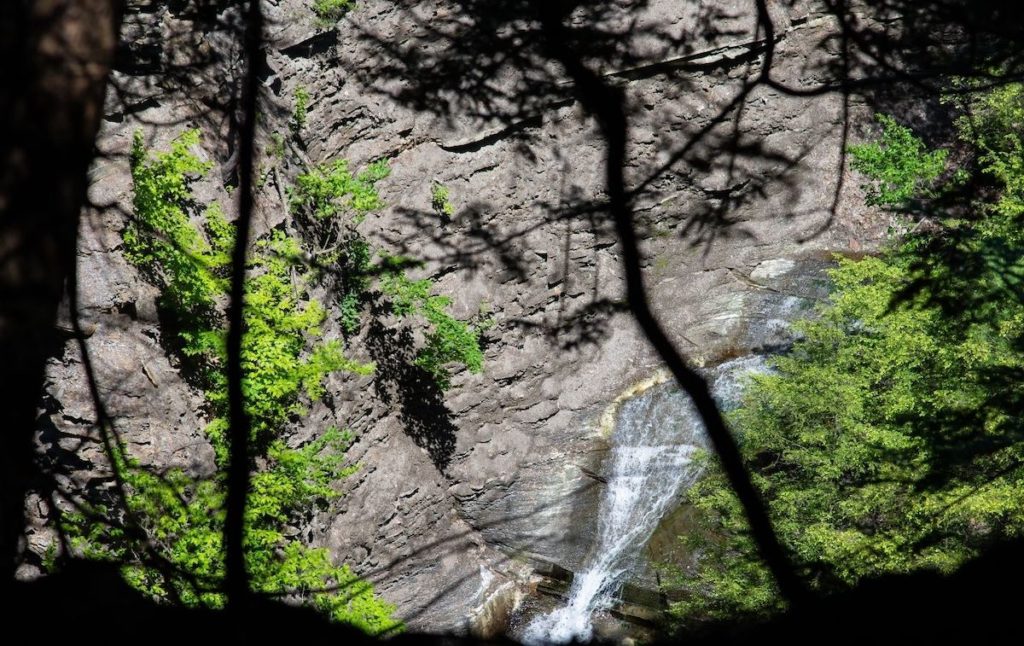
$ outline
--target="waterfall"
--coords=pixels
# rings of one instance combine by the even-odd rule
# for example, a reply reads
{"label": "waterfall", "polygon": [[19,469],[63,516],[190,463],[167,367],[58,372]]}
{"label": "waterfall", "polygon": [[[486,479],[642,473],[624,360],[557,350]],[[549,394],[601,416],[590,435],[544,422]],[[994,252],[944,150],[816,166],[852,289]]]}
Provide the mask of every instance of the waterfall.
{"label": "waterfall", "polygon": [[[600,504],[596,548],[589,564],[575,575],[565,605],[534,619],[525,629],[522,638],[526,644],[564,643],[574,640],[587,641],[592,637],[591,615],[610,606],[625,576],[637,563],[645,545],[662,517],[678,499],[678,495],[697,480],[700,471],[692,461],[694,451],[705,443],[703,426],[688,396],[669,382],[651,388],[623,403],[619,409],[611,442],[606,491]],[[763,358],[752,356],[727,362],[709,373],[713,393],[723,409],[733,407],[740,393],[743,375],[765,371]]]}

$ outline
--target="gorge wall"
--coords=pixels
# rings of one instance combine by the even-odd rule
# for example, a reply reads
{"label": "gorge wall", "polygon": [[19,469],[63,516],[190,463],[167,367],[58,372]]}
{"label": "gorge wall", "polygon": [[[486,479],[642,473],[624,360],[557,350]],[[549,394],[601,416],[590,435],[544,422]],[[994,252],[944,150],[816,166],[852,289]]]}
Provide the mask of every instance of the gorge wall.
{"label": "gorge wall", "polygon": [[[462,631],[501,610],[482,605],[494,590],[528,589],[532,566],[545,561],[573,571],[583,564],[594,539],[602,460],[609,447],[600,423],[602,411],[626,389],[660,370],[659,362],[628,312],[608,305],[624,295],[620,253],[606,216],[558,218],[559,208],[602,196],[604,149],[595,125],[570,97],[510,127],[475,115],[417,109],[393,97],[414,80],[376,75],[392,54],[384,44],[413,42],[456,8],[365,0],[337,24],[320,25],[305,1],[267,0],[267,44],[261,77],[266,91],[261,146],[270,146],[272,132],[286,133],[297,88],[305,88],[311,98],[298,152],[314,163],[346,158],[356,167],[386,156],[393,173],[379,185],[387,208],[369,216],[360,228],[376,245],[425,260],[421,276],[433,276],[463,319],[487,309],[497,322],[488,333],[483,374],[459,373],[443,400],[425,401],[381,377],[331,377],[328,403],[317,405],[289,441],[297,445],[333,424],[352,429],[358,438],[348,453],[362,468],[340,484],[345,494],[329,510],[313,515],[294,531],[369,578],[414,630]],[[864,210],[859,188],[840,165],[845,123],[864,124],[871,106],[836,95],[797,97],[756,86],[718,126],[712,123],[758,72],[764,43],[749,1],[673,3],[666,0],[643,8],[642,22],[705,35],[645,59],[643,41],[635,43],[641,62],[628,70],[606,70],[621,83],[634,110],[627,177],[638,182],[702,128],[714,133],[635,199],[652,303],[680,351],[705,364],[781,343],[779,320],[808,309],[821,294],[815,283],[832,252],[859,253],[877,247],[888,225],[884,215]],[[91,208],[83,218],[79,265],[82,316],[102,395],[133,455],[146,464],[209,473],[214,463],[198,412],[202,400],[179,376],[177,363],[163,350],[155,292],[119,254],[120,232],[132,207],[126,153],[137,128],[158,148],[190,124],[204,129],[204,154],[216,167],[196,188],[200,200],[218,200],[232,213],[228,184],[234,162],[229,122],[206,117],[204,98],[223,92],[223,80],[197,73],[189,91],[162,87],[158,70],[174,62],[177,33],[201,51],[220,52],[220,74],[238,58],[237,46],[215,34],[198,34],[172,5],[142,3],[125,26],[126,51],[136,57],[118,67],[117,87],[132,89],[131,103],[113,91],[92,175]],[[39,441],[81,486],[98,486],[110,478],[92,428],[96,419],[76,344],[72,339],[50,363]],[[814,84],[814,60],[832,55],[827,38],[837,27],[812,1],[775,11],[774,77],[794,85]],[[259,198],[256,228],[265,231],[288,221],[283,186],[300,168],[282,161],[271,169]],[[42,497],[33,500],[40,524],[30,536],[30,547],[41,555],[53,539],[41,524],[51,513]],[[447,186],[456,214],[445,223],[430,209],[433,182]],[[731,131],[760,153],[718,159]],[[349,345],[356,359],[382,361],[387,358],[363,339]],[[340,334],[333,315],[324,334]]]}

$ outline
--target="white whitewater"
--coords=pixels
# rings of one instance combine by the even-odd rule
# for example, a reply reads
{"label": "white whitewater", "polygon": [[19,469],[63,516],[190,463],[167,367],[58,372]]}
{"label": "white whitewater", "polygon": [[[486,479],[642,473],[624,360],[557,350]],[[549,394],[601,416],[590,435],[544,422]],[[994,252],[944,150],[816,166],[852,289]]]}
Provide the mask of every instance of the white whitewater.
{"label": "white whitewater", "polygon": [[[564,643],[590,640],[593,632],[592,615],[610,607],[625,576],[635,564],[662,517],[678,499],[678,495],[697,480],[699,469],[691,462],[695,450],[704,444],[704,429],[688,397],[670,384],[662,384],[624,402],[619,410],[611,443],[611,454],[607,470],[607,487],[599,509],[598,538],[591,562],[574,576],[566,604],[547,614],[536,617],[524,630],[522,638],[526,644]],[[761,357],[747,357],[723,364],[710,374],[716,398],[724,408],[733,406],[741,387],[740,375],[765,370]]]}

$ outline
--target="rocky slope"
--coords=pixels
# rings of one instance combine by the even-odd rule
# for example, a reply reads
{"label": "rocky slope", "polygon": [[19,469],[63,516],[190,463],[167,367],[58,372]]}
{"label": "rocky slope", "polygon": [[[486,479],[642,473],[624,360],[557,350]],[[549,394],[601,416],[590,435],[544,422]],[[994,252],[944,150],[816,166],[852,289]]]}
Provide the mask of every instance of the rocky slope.
{"label": "rocky slope", "polygon": [[[465,113],[447,118],[397,102],[381,88],[411,80],[372,76],[390,54],[365,34],[400,44],[423,36],[399,3],[366,0],[337,25],[319,25],[307,4],[297,0],[268,0],[265,136],[285,132],[296,90],[303,86],[311,97],[301,154],[313,162],[347,158],[357,166],[387,156],[394,172],[380,187],[388,208],[366,219],[364,233],[385,248],[421,257],[462,318],[488,308],[498,323],[489,333],[483,374],[459,374],[443,401],[426,402],[385,379],[332,378],[330,405],[319,405],[291,441],[300,442],[331,423],[347,426],[359,434],[350,454],[363,468],[340,485],[346,494],[331,510],[310,519],[300,532],[369,578],[415,630],[443,631],[499,625],[540,561],[578,569],[591,546],[604,440],[599,420],[607,405],[632,384],[653,375],[660,365],[628,313],[600,305],[623,295],[619,251],[599,213],[594,219],[553,217],[553,208],[602,195],[603,149],[594,125],[569,98],[511,128]],[[772,154],[737,155],[734,166],[696,163],[716,157],[714,139],[637,199],[652,301],[678,347],[702,363],[778,343],[779,320],[807,307],[827,252],[862,252],[878,244],[887,222],[864,209],[854,182],[839,169],[844,109],[840,96],[792,97],[759,86],[724,125]],[[196,75],[194,92],[168,92],[153,83],[153,69],[121,66],[118,85],[135,90],[130,109],[113,95],[93,176],[93,202],[122,207],[91,211],[84,217],[80,252],[81,306],[102,395],[131,451],[145,463],[203,473],[212,469],[212,454],[196,412],[200,402],[162,349],[153,292],[119,256],[119,236],[131,198],[125,155],[133,130],[141,126],[158,146],[190,123],[203,126],[207,156],[218,166],[200,186],[200,199],[232,203],[220,180],[231,177],[233,161],[225,122],[202,117],[203,97],[217,95],[229,77]],[[709,123],[755,73],[763,44],[747,2],[709,2],[720,36],[691,42],[687,53],[662,53],[618,77],[636,108],[628,173],[635,180],[666,160],[666,152]],[[76,345],[72,340],[52,362],[39,439],[83,486],[100,486],[107,477],[92,426],[96,420]],[[795,84],[815,81],[806,75],[834,24],[806,2],[776,13],[775,77]],[[190,33],[191,26],[170,8],[151,6],[132,18],[125,34],[129,43],[152,42],[154,33]],[[261,195],[258,227],[263,231],[287,219],[280,189],[298,166],[281,163]],[[667,0],[645,8],[644,20],[685,31],[695,17]],[[444,224],[430,209],[431,185],[436,181],[448,187],[457,213]],[[194,40],[232,60],[232,44],[214,34]],[[351,347],[358,358],[382,360],[381,351],[363,339]],[[441,19],[451,10],[424,4],[417,15]],[[40,554],[51,539],[38,527],[31,544]],[[864,122],[866,105],[849,104],[853,123]],[[171,38],[155,38],[166,48],[155,56],[172,57]]]}

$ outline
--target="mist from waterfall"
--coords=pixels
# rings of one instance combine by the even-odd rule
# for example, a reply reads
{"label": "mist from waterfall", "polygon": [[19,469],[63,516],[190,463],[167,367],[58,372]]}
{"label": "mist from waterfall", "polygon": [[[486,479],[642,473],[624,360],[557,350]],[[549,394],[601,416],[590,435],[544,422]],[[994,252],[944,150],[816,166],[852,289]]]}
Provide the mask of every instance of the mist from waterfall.
{"label": "mist from waterfall", "polygon": [[[699,478],[699,467],[691,461],[695,451],[705,444],[704,428],[688,396],[670,382],[651,388],[623,402],[618,411],[610,447],[610,458],[606,467],[607,488],[600,504],[596,546],[590,562],[575,575],[565,605],[533,619],[523,632],[522,639],[527,644],[566,643],[573,640],[586,641],[592,638],[592,615],[611,606],[624,578],[638,562],[643,549],[663,516],[679,499],[679,495]],[[707,375],[719,405],[726,409],[734,406],[742,387],[742,375],[766,370],[762,357],[750,356],[724,363]]]}

